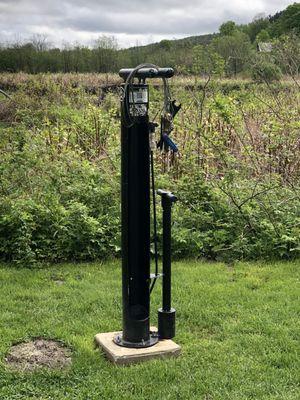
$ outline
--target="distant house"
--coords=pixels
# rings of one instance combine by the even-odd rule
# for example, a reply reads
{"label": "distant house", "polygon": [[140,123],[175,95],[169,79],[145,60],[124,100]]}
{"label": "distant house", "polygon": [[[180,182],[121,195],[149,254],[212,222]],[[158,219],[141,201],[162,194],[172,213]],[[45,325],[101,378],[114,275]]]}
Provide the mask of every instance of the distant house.
{"label": "distant house", "polygon": [[259,52],[263,52],[267,53],[272,51],[272,43],[268,42],[258,42],[257,45],[257,51]]}

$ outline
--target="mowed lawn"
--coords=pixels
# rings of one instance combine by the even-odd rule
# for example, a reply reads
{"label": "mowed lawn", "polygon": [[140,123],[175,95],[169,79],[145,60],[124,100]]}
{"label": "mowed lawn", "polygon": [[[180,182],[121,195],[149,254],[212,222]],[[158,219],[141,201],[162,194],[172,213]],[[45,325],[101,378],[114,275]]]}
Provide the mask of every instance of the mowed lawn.
{"label": "mowed lawn", "polygon": [[[140,399],[201,399],[205,400],[228,399],[232,400],[257,399],[300,400],[299,378],[300,374],[299,352],[300,348],[299,299],[300,291],[300,262],[272,263],[239,263],[233,266],[217,263],[205,263],[190,261],[173,263],[173,302],[177,312],[177,329],[176,342],[182,346],[182,354],[178,359],[156,360],[125,367],[115,366],[105,359],[101,352],[93,348],[93,338],[96,333],[121,329],[121,277],[119,261],[100,264],[68,264],[32,270],[0,266],[0,400],[27,399],[83,399]],[[62,371],[39,370],[33,373],[11,372],[5,365],[4,358],[12,343],[38,336],[62,340],[73,349],[73,363],[70,369]],[[152,302],[152,324],[156,325],[156,311],[160,304],[160,290],[156,287]]]}

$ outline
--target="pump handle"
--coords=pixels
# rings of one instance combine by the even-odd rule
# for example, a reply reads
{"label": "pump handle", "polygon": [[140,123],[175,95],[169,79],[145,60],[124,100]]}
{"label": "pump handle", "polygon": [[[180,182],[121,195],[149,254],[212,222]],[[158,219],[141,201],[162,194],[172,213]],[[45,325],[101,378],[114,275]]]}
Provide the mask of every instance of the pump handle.
{"label": "pump handle", "polygon": [[168,199],[170,202],[170,203],[178,201],[177,200],[177,198],[172,192],[160,189],[158,189],[157,192],[157,194],[164,198]]}

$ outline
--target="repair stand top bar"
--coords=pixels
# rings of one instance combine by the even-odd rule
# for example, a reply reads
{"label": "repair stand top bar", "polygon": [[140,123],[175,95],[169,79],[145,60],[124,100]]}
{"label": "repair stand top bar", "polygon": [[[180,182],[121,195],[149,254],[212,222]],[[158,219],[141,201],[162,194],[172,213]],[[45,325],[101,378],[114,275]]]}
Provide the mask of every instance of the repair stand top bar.
{"label": "repair stand top bar", "polygon": [[[174,74],[174,70],[171,68],[157,68],[159,69],[151,68],[141,68],[135,73],[134,77],[139,79],[154,78],[171,78]],[[133,70],[134,69],[121,69],[119,72],[119,76],[126,80],[129,75]]]}

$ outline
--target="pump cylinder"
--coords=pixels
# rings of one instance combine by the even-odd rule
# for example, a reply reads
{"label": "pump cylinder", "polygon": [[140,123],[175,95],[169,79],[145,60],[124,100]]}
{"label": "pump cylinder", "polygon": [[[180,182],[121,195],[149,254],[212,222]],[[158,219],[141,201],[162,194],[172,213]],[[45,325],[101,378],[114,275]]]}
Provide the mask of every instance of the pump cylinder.
{"label": "pump cylinder", "polygon": [[158,311],[158,331],[160,339],[172,339],[175,335],[175,320],[176,310],[171,307],[171,218],[172,204],[178,199],[170,192],[162,190],[158,190],[158,194],[161,196],[161,200],[163,211],[163,276],[162,299],[162,307]]}

